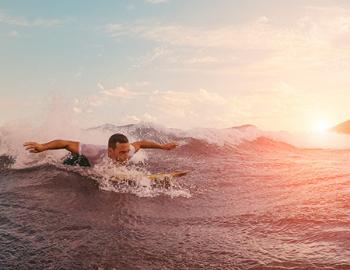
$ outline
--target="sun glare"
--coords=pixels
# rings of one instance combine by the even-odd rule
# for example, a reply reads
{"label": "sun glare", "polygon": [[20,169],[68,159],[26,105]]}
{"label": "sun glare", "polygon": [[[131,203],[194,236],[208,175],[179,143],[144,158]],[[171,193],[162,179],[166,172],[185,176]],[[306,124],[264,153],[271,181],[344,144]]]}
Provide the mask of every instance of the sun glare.
{"label": "sun glare", "polygon": [[314,123],[313,131],[319,133],[325,133],[329,127],[329,123],[328,125],[327,121],[323,120],[319,120]]}

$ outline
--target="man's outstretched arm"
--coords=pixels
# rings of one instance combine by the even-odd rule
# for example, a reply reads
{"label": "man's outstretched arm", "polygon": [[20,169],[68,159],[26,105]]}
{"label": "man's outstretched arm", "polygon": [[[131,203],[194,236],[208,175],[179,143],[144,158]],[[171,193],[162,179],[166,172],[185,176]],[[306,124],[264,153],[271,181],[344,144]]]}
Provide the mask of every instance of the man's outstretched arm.
{"label": "man's outstretched arm", "polygon": [[75,141],[61,140],[54,140],[47,143],[42,144],[34,142],[26,142],[22,145],[26,148],[25,149],[32,153],[37,153],[42,152],[47,150],[64,149],[65,149],[73,153],[79,153],[79,142]]}
{"label": "man's outstretched arm", "polygon": [[178,144],[174,142],[163,144],[159,144],[153,141],[143,140],[139,141],[138,141],[131,143],[135,148],[135,151],[137,151],[142,148],[143,149],[155,149],[170,150],[175,148]]}

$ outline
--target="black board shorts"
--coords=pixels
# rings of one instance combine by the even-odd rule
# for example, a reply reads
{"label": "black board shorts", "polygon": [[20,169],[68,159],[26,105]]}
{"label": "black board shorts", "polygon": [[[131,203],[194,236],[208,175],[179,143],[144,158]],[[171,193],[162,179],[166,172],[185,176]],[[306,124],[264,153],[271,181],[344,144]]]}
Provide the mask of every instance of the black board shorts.
{"label": "black board shorts", "polygon": [[82,155],[75,153],[71,153],[63,160],[63,164],[65,165],[78,166],[89,167],[91,166],[89,160],[83,155]]}

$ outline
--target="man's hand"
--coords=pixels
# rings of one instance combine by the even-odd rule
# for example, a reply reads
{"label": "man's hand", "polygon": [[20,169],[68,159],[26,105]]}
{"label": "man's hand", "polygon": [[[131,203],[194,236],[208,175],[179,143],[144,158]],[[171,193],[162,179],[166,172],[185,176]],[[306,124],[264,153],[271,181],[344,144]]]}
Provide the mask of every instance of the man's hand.
{"label": "man's hand", "polygon": [[25,149],[32,153],[38,153],[46,150],[45,149],[45,148],[43,144],[41,144],[34,142],[26,142],[22,145],[26,148]]}
{"label": "man's hand", "polygon": [[133,142],[132,144],[135,148],[136,153],[139,149],[156,149],[171,150],[175,148],[178,144],[174,142],[164,144],[160,144],[153,141],[142,140],[142,141]]}
{"label": "man's hand", "polygon": [[79,143],[78,141],[58,140],[54,140],[44,144],[40,144],[35,142],[25,142],[23,146],[32,153],[37,153],[48,150],[63,149],[65,149],[73,153],[79,153]]}
{"label": "man's hand", "polygon": [[175,148],[177,148],[175,147],[179,145],[178,144],[173,142],[171,143],[163,144],[161,145],[161,149],[166,150],[171,150]]}

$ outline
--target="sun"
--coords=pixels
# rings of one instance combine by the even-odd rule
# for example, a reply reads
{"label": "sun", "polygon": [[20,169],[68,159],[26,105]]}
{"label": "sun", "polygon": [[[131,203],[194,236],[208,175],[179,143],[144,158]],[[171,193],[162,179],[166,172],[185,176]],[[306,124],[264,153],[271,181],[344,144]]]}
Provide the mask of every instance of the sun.
{"label": "sun", "polygon": [[320,119],[315,122],[313,127],[313,131],[319,133],[324,133],[328,130],[329,126],[329,124],[326,120],[322,119]]}

